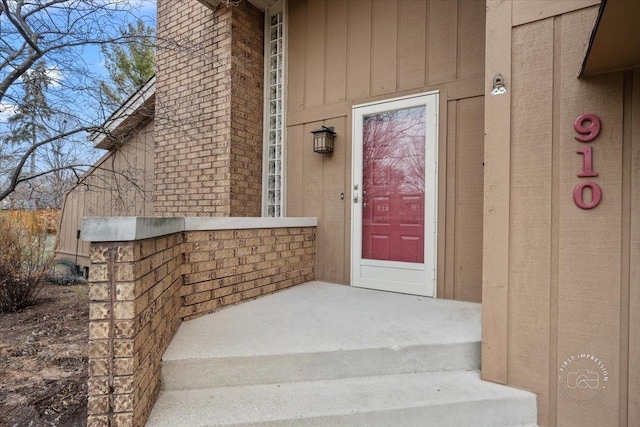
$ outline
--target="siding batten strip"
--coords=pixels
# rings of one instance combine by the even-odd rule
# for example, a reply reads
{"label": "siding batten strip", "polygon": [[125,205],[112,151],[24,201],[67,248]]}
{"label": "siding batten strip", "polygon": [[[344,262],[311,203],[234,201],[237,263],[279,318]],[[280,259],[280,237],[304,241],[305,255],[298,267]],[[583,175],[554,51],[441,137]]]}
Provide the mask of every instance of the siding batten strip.
{"label": "siding batten strip", "polygon": [[619,410],[621,427],[627,427],[629,412],[629,344],[630,340],[629,333],[630,327],[629,323],[630,317],[630,287],[631,215],[631,177],[632,111],[633,77],[633,71],[624,72],[623,83],[623,127],[622,150],[622,193],[621,262],[620,327],[620,406]]}
{"label": "siding batten strip", "polygon": [[[629,316],[629,364],[628,371],[629,375],[628,392],[628,426],[640,425],[640,262],[630,262]],[[630,202],[632,215],[630,215],[630,249],[629,256],[630,260],[640,260],[640,118],[640,108],[636,108],[632,110],[631,133],[631,150],[630,154],[631,160],[631,198]],[[640,70],[634,70],[632,90],[633,106],[640,106]]]}
{"label": "siding batten strip", "polygon": [[[549,403],[546,417],[548,425],[555,426],[557,421],[557,401],[558,335],[558,303],[559,281],[559,240],[560,194],[559,190],[560,174],[560,153],[561,139],[560,135],[561,89],[561,69],[562,17],[558,17],[554,19],[553,64],[553,96],[552,113],[553,117],[552,130],[552,170],[551,193],[551,247],[549,311]],[[539,422],[544,421],[544,416],[539,416]]]}
{"label": "siding batten strip", "polygon": [[[503,384],[507,383],[507,364],[509,260],[510,157],[511,61],[511,2],[487,0],[486,42],[486,59],[485,100],[485,159],[484,182],[483,277],[482,349],[482,378]],[[507,93],[499,96],[490,96],[493,76],[499,73],[506,79]]]}
{"label": "siding batten strip", "polygon": [[455,203],[456,199],[456,193],[455,178],[457,171],[455,162],[458,137],[457,136],[457,124],[459,120],[457,105],[458,107],[459,100],[447,101],[447,127],[443,126],[447,131],[446,139],[447,143],[446,156],[446,163],[440,163],[446,165],[446,185],[447,191],[441,193],[446,207],[446,211],[450,214],[441,216],[441,221],[445,222],[446,230],[445,239],[444,274],[444,293],[442,296],[447,299],[454,299],[455,283],[455,247],[454,242],[457,222],[455,218],[456,207]]}
{"label": "siding batten strip", "polygon": [[429,46],[430,40],[429,33],[430,27],[429,23],[429,19],[431,12],[431,0],[426,0],[425,10],[426,8],[424,24],[425,25],[424,38],[425,53],[424,51],[425,58],[423,81],[423,85],[426,86],[429,84],[429,74],[430,52]]}
{"label": "siding batten strip", "polygon": [[446,87],[440,92],[439,99],[439,124],[438,173],[438,196],[439,198],[437,232],[438,239],[437,246],[437,297],[441,298],[445,297],[447,288],[446,279],[447,245],[447,225],[450,220],[447,215],[449,195],[447,187],[448,179],[448,155],[450,131],[452,122],[448,112],[450,103],[456,103],[449,101]]}

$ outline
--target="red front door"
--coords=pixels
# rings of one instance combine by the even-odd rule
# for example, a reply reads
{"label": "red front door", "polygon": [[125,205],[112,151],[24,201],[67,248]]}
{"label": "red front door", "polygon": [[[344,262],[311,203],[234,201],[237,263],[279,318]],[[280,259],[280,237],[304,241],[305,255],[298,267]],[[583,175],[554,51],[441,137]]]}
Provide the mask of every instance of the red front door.
{"label": "red front door", "polygon": [[[354,199],[354,244],[359,246],[354,249],[352,282],[355,286],[370,287],[409,293],[432,294],[428,289],[427,270],[435,271],[435,173],[426,174],[425,165],[435,161],[437,128],[436,115],[437,95],[433,94],[354,108],[354,188],[356,195]],[[430,220],[428,238],[425,230],[427,216]],[[383,283],[396,281],[396,285]]]}

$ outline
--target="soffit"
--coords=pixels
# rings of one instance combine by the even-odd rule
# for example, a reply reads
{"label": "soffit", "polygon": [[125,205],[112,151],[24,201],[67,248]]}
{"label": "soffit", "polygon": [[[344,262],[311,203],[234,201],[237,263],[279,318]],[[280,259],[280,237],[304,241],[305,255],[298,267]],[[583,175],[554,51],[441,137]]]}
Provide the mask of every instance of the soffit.
{"label": "soffit", "polygon": [[602,0],[597,20],[591,36],[589,47],[580,74],[584,76],[633,68],[640,65],[640,1],[634,0]]}

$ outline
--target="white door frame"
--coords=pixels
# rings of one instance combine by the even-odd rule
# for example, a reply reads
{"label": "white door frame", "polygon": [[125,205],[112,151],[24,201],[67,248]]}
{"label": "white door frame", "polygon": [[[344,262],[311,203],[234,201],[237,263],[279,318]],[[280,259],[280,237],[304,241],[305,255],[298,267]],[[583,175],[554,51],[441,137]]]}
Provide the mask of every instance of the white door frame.
{"label": "white door frame", "polygon": [[[414,95],[352,106],[352,141],[351,226],[351,286],[436,297],[437,253],[438,169],[437,165],[438,153],[438,125],[439,91],[434,91]],[[426,111],[425,124],[425,182],[424,213],[425,217],[424,228],[424,264],[393,261],[362,260],[362,224],[363,146],[363,116],[387,111],[410,108],[424,105]],[[433,198],[427,197],[433,193]]]}

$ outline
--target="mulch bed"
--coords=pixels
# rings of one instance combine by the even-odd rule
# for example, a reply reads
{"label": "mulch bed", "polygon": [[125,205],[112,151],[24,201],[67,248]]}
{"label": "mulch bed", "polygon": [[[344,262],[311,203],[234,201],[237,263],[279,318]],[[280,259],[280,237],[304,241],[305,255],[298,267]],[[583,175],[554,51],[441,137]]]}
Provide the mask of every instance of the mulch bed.
{"label": "mulch bed", "polygon": [[14,427],[33,426],[85,426],[87,417],[87,374],[88,370],[87,353],[89,314],[88,285],[61,286],[47,285],[42,290],[37,304],[16,313],[0,314],[0,426]]}

